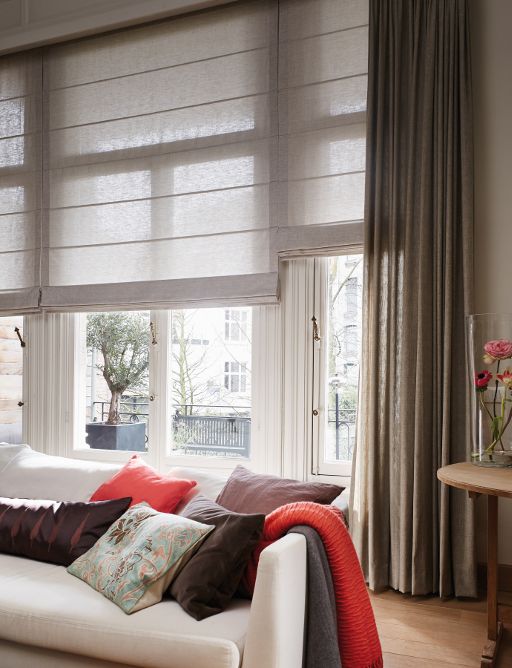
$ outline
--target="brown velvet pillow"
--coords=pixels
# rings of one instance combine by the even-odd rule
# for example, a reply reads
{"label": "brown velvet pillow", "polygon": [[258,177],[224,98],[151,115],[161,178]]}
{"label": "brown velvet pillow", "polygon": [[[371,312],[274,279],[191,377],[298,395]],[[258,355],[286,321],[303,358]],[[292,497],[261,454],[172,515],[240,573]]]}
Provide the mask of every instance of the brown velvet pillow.
{"label": "brown velvet pillow", "polygon": [[131,502],[130,497],[108,501],[92,502],[57,502],[49,500],[31,500],[0,497],[0,552],[21,556],[66,566],[90,549],[95,543],[128,508]]}
{"label": "brown velvet pillow", "polygon": [[169,592],[179,603],[184,610],[198,621],[224,610],[236,591],[244,572],[253,549],[261,537],[265,518],[262,514],[244,515],[228,511],[204,496],[196,496],[187,505],[180,514],[186,518],[217,527],[207,538],[170,586]]}
{"label": "brown velvet pillow", "polygon": [[337,485],[313,482],[302,482],[271,475],[256,474],[239,465],[234,470],[216,500],[218,504],[232,511],[242,513],[262,513],[266,515],[282,505],[300,501],[308,501],[323,504],[329,504],[345,489]]}

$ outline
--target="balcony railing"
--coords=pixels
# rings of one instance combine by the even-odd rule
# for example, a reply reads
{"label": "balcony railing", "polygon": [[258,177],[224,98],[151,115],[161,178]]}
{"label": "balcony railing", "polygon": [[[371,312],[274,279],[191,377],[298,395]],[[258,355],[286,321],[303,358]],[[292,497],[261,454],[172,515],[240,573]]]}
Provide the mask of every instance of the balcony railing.
{"label": "balcony railing", "polygon": [[[174,449],[186,454],[219,455],[248,458],[250,451],[251,429],[250,408],[224,405],[174,405],[174,415],[172,419],[173,441]],[[149,404],[146,398],[135,397],[121,400],[119,416],[122,422],[147,422],[149,411]],[[109,402],[93,402],[92,408],[94,416],[98,416],[101,421],[105,421],[108,415]]]}
{"label": "balcony railing", "polygon": [[[186,454],[217,455],[248,458],[250,454],[251,434],[250,407],[219,405],[205,405],[187,404],[173,406],[174,412],[172,423],[173,442],[174,450]],[[328,418],[328,427],[334,431],[335,441],[335,460],[351,458],[355,442],[356,428],[356,411],[351,409],[329,409]],[[143,397],[134,397],[121,400],[120,418],[122,422],[147,422],[149,410],[149,401]],[[100,421],[105,421],[108,415],[109,402],[93,402],[93,416],[97,415]]]}

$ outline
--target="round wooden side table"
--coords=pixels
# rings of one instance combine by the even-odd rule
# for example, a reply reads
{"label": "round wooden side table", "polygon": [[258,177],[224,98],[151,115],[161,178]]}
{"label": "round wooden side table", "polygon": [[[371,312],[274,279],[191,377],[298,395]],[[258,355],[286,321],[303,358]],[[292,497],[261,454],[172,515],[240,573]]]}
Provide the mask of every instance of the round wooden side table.
{"label": "round wooden side table", "polygon": [[476,498],[482,494],[487,496],[488,507],[487,514],[487,631],[488,640],[482,652],[481,663],[481,668],[488,668],[494,666],[497,655],[502,632],[502,623],[498,617],[497,539],[498,527],[498,497],[512,498],[512,469],[504,468],[492,468],[480,467],[466,462],[446,466],[439,469],[437,475],[439,480],[450,486],[468,491],[471,498]]}

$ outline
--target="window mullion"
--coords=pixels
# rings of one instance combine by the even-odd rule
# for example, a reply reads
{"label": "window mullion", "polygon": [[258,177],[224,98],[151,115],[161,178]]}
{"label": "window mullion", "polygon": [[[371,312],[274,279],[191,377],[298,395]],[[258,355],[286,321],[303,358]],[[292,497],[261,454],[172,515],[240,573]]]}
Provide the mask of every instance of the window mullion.
{"label": "window mullion", "polygon": [[149,358],[149,458],[157,468],[162,468],[169,449],[171,435],[170,430],[171,417],[170,410],[170,389],[172,385],[170,373],[170,327],[171,313],[167,311],[151,311],[152,334],[152,341],[150,345]]}

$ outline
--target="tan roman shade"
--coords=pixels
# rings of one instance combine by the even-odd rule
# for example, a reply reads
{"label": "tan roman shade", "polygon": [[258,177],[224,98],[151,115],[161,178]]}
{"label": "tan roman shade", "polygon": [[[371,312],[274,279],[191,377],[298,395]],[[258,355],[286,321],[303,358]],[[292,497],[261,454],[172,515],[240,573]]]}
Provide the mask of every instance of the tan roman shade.
{"label": "tan roman shade", "polygon": [[28,52],[0,58],[0,310],[5,313],[29,312],[38,308],[40,279],[40,234],[41,186],[41,59]]}
{"label": "tan roman shade", "polygon": [[368,59],[368,0],[285,0],[280,3],[279,38],[279,149],[280,208],[277,250],[292,255],[302,251],[335,249],[348,244],[361,243],[364,202],[364,183],[366,131],[365,127]]}
{"label": "tan roman shade", "polygon": [[41,286],[40,308],[51,310],[80,310],[275,302],[278,297],[278,257],[360,242],[364,194],[365,124],[367,74],[367,0],[242,0],[204,11],[0,59],[0,311],[36,309]]}

